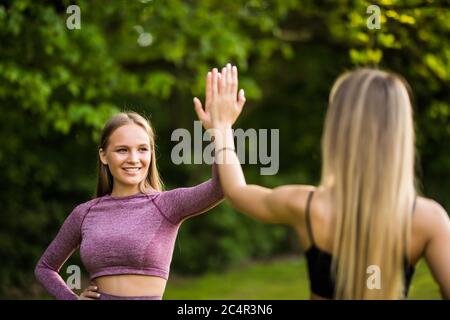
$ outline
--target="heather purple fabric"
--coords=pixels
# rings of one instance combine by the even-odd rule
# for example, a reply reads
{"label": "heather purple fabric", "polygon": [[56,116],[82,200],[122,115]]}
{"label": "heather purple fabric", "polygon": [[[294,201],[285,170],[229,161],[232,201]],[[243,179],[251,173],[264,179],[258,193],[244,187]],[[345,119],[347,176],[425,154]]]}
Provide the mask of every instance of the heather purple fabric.
{"label": "heather purple fabric", "polygon": [[66,219],[59,231],[38,262],[35,269],[35,274],[37,279],[55,299],[72,300],[78,299],[77,295],[69,288],[58,273],[63,265],[79,246],[82,261],[90,275],[91,280],[99,276],[123,274],[136,274],[156,276],[168,279],[174,246],[178,230],[183,220],[197,214],[202,213],[218,203],[223,197],[216,165],[212,165],[212,179],[196,186],[146,194],[140,193],[125,197],[115,197],[108,195],[91,200],[76,207]]}
{"label": "heather purple fabric", "polygon": [[100,298],[99,296],[98,300],[162,300],[162,297],[160,296],[120,296],[112,295],[101,292],[99,292],[100,294]]}

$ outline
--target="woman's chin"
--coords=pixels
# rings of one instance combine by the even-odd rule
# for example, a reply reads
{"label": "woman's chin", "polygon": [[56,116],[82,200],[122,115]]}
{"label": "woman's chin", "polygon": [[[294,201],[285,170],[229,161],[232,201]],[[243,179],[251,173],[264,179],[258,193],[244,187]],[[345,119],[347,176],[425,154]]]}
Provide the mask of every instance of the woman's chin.
{"label": "woman's chin", "polygon": [[120,182],[121,182],[121,184],[129,186],[134,186],[138,185],[143,181],[143,177],[123,177]]}

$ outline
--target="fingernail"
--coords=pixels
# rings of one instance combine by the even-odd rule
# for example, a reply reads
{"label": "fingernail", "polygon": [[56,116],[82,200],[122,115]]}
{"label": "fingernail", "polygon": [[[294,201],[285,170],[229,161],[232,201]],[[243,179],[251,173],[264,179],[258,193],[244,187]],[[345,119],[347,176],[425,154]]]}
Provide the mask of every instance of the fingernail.
{"label": "fingernail", "polygon": [[100,294],[97,294],[97,297],[100,297]]}
{"label": "fingernail", "polygon": [[93,289],[98,290],[98,287],[96,286],[93,287],[95,288]]}

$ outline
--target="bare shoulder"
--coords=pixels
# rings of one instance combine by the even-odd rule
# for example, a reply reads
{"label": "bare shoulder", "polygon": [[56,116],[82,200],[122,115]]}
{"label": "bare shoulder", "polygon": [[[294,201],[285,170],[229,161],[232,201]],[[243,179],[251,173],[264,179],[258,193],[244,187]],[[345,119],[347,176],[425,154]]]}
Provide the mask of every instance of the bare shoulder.
{"label": "bare shoulder", "polygon": [[417,200],[415,212],[414,211],[413,227],[420,231],[425,233],[426,236],[430,236],[437,231],[442,228],[449,228],[450,224],[449,216],[443,206],[438,203],[435,200],[423,197],[418,197]]}
{"label": "bare shoulder", "polygon": [[303,216],[305,209],[307,198],[310,192],[316,190],[316,187],[311,185],[287,185],[282,187],[286,195],[287,199],[288,206],[293,213],[297,216]]}

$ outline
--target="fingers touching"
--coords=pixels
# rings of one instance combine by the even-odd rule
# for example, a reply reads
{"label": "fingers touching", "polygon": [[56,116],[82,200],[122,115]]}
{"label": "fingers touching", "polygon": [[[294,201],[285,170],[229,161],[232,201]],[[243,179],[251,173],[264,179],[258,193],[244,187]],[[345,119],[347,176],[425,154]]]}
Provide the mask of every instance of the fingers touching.
{"label": "fingers touching", "polygon": [[232,94],[236,94],[237,93],[238,85],[238,75],[237,68],[238,67],[234,66],[232,68],[230,64],[230,75],[229,79],[230,83],[231,83],[230,88]]}
{"label": "fingers touching", "polygon": [[[197,115],[200,121],[205,121],[207,117],[207,115],[202,106],[202,104],[200,100],[196,97],[194,99],[194,107]],[[207,105],[209,104],[205,103],[207,107]]]}
{"label": "fingers touching", "polygon": [[213,92],[212,91],[213,86],[212,81],[212,73],[211,71],[207,73],[206,84],[206,90],[205,105],[205,109],[207,113],[208,111],[210,102],[211,102]]}
{"label": "fingers touching", "polygon": [[222,72],[219,77],[219,93],[223,94],[227,94],[229,93],[228,86],[227,67],[223,67],[222,70]]}
{"label": "fingers touching", "polygon": [[217,68],[213,68],[210,72],[207,73],[205,81],[205,105],[203,106],[200,100],[196,97],[194,99],[194,105],[195,111],[200,121],[202,121],[203,126],[207,129],[214,127],[213,122],[219,119],[224,119],[219,114],[223,115],[226,110],[231,111],[230,118],[234,121],[240,113],[246,101],[244,91],[242,88],[238,93],[238,68],[229,63],[219,71]]}
{"label": "fingers touching", "polygon": [[239,92],[238,99],[238,106],[241,110],[242,109],[244,105],[246,100],[244,91],[242,88]]}
{"label": "fingers touching", "polygon": [[218,93],[218,72],[217,68],[214,68],[212,72],[212,79],[211,84],[212,82],[212,88],[211,93],[212,91],[212,97],[210,98],[214,98]]}
{"label": "fingers touching", "polygon": [[211,97],[216,97],[217,94],[222,94],[231,95],[235,96],[238,101],[244,101],[243,97],[240,97],[242,90],[242,95],[244,94],[242,88],[238,96],[238,70],[236,66],[232,66],[229,62],[225,67],[222,68],[221,72],[218,72],[216,68],[214,68],[211,74],[211,78],[212,78],[210,83],[213,87],[211,91],[212,92]]}

